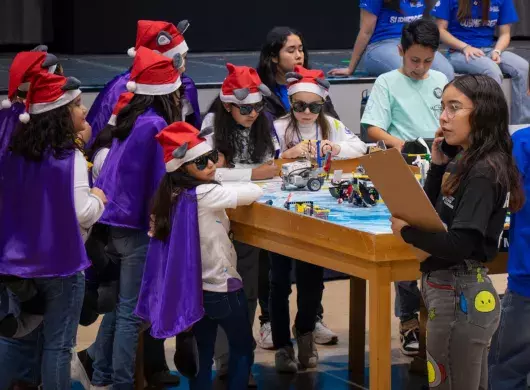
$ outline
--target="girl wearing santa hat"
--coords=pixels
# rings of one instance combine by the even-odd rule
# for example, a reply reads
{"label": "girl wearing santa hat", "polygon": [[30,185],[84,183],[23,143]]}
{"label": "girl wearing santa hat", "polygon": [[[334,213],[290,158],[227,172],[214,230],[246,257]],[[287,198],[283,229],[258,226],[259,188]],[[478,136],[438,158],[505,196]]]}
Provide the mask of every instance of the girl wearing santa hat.
{"label": "girl wearing santa hat", "polygon": [[[184,35],[189,26],[188,20],[183,20],[175,26],[171,23],[162,21],[139,20],[137,24],[137,36],[135,46],[128,50],[128,56],[136,57],[139,48],[144,47],[152,50],[169,58],[173,58],[176,54],[180,54],[184,60],[189,50]],[[131,69],[130,69],[111,80],[98,95],[91,108],[86,120],[93,126],[93,140],[106,125],[121,94],[127,91],[126,84],[130,79]],[[192,79],[182,73],[185,71],[185,62],[183,61],[180,69],[182,88],[181,93],[183,102],[182,119],[197,127],[201,126],[201,118],[196,87]]]}
{"label": "girl wearing santa hat", "polygon": [[[338,120],[323,113],[323,105],[328,94],[329,84],[320,70],[310,70],[295,65],[294,72],[286,73],[291,110],[288,115],[275,121],[274,126],[279,140],[282,158],[296,158],[313,156],[317,153],[323,155],[329,150],[335,158],[354,158],[365,154],[367,147],[358,137],[353,134]],[[304,262],[296,262],[296,280],[298,291],[298,311],[293,330],[297,339],[298,351],[298,359],[302,367],[309,368],[317,367],[318,355],[315,345],[313,333],[315,326],[315,320],[322,295],[323,268]],[[298,367],[290,337],[289,303],[291,262],[284,256],[271,253],[271,298],[270,302],[271,314],[272,337],[274,345],[277,349],[275,362],[277,370],[281,372],[297,372]],[[321,150],[315,150],[315,140],[321,140]]]}
{"label": "girl wearing santa hat", "polygon": [[228,390],[246,389],[253,358],[253,340],[246,298],[241,277],[237,271],[237,255],[229,235],[230,225],[225,209],[250,204],[258,199],[262,194],[260,187],[251,183],[239,183],[224,187],[215,181],[219,153],[208,144],[204,138],[212,128],[204,129],[200,132],[186,122],[177,122],[164,129],[156,137],[162,146],[166,171],[154,199],[152,238],[136,313],[153,324],[151,332],[154,337],[173,337],[191,329],[198,349],[198,373],[190,379],[190,390],[212,390],[212,361],[218,325],[222,327],[227,335],[230,348],[230,358],[228,376]]}
{"label": "girl wearing santa hat", "polygon": [[120,268],[119,295],[116,310],[105,315],[100,327],[96,341],[92,349],[94,358],[92,383],[96,386],[112,385],[132,389],[134,381],[134,364],[141,321],[134,313],[142,277],[149,239],[147,235],[149,224],[149,210],[152,198],[165,171],[161,156],[162,151],[154,137],[169,124],[180,119],[181,111],[178,102],[178,91],[182,84],[178,70],[182,65],[182,58],[179,53],[172,59],[161,55],[141,46],[137,51],[127,88],[135,95],[117,116],[116,127],[112,130],[113,142],[95,184],[106,192],[109,200],[107,208],[99,222],[109,227],[109,246],[120,257],[119,264]]}
{"label": "girl wearing santa hat", "polygon": [[[279,168],[272,162],[279,151],[278,143],[271,127],[272,122],[269,114],[264,109],[263,97],[272,95],[270,91],[262,82],[255,69],[244,66],[237,66],[227,63],[228,74],[223,83],[220,95],[213,103],[209,113],[203,119],[203,128],[213,126],[213,134],[206,137],[208,143],[219,151],[224,158],[219,163],[216,172],[217,180],[225,182],[229,181],[248,182],[255,180],[269,179],[279,174]],[[249,305],[249,311],[251,326],[254,321],[258,298],[258,282],[260,249],[236,241],[234,244],[238,259],[238,271],[242,278]],[[218,375],[227,375],[229,353],[226,335],[220,330],[217,340],[215,359]],[[268,284],[268,270],[265,276]]]}
{"label": "girl wearing santa hat", "polygon": [[98,220],[103,211],[106,198],[103,192],[97,188],[89,189],[87,163],[76,141],[77,133],[86,127],[86,109],[81,102],[78,80],[48,73],[39,73],[32,80],[26,100],[27,113],[20,114],[20,119],[23,123],[11,136],[10,149],[0,163],[0,188],[2,192],[2,211],[0,220],[0,274],[32,281],[38,293],[43,299],[43,324],[25,337],[18,339],[0,338],[0,388],[8,388],[13,380],[21,379],[21,375],[34,355],[40,356],[43,388],[70,389],[70,370],[71,354],[79,320],[84,288],[84,279],[82,273],[90,264],[84,249],[80,227],[87,229]]}

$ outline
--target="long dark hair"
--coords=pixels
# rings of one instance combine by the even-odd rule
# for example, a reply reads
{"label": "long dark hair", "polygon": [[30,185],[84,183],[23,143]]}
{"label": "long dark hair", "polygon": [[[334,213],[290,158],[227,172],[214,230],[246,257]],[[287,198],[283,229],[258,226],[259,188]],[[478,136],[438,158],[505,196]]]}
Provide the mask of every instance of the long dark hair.
{"label": "long dark hair", "polygon": [[27,124],[19,123],[11,138],[10,149],[13,153],[18,154],[29,160],[41,162],[46,152],[51,152],[56,159],[64,159],[73,151],[80,148],[76,142],[77,137],[68,104],[40,114],[32,114],[30,120]]}
{"label": "long dark hair", "polygon": [[[181,120],[181,98],[178,99],[178,104],[175,104],[174,97],[177,97],[176,93],[171,94],[158,96],[144,95],[135,95],[131,100],[128,105],[121,110],[116,119],[116,126],[111,133],[113,137],[123,141],[128,137],[138,117],[151,107],[169,124]],[[183,90],[180,92],[182,97]]]}
{"label": "long dark hair", "polygon": [[86,151],[87,158],[92,161],[95,155],[100,149],[105,148],[111,148],[113,138],[112,133],[114,129],[114,126],[107,124],[99,133],[94,141],[90,147]]}
{"label": "long dark hair", "polygon": [[485,161],[495,174],[496,180],[503,189],[510,192],[510,209],[515,212],[523,206],[525,197],[522,188],[520,175],[512,155],[512,142],[509,130],[509,115],[508,106],[503,92],[498,83],[488,76],[482,75],[465,75],[456,78],[445,87],[452,85],[472,101],[474,106],[469,118],[471,128],[470,137],[470,145],[458,162],[455,174],[450,175],[442,187],[442,192],[445,196],[454,194],[463,179],[477,162]]}
{"label": "long dark hair", "polygon": [[272,61],[273,58],[278,58],[281,49],[282,49],[290,35],[295,35],[299,37],[302,43],[304,55],[304,67],[308,69],[308,54],[304,39],[300,32],[290,27],[275,27],[266,35],[266,40],[261,50],[259,62],[256,70],[262,81],[266,85],[273,91],[277,85],[276,78],[277,68],[277,64]]}
{"label": "long dark hair", "polygon": [[[212,104],[208,112],[213,109],[215,114],[214,121],[214,136],[215,148],[223,154],[228,164],[232,165],[236,154],[243,149],[243,142],[246,142],[241,138],[241,133],[238,129],[239,126],[230,113],[227,112],[219,97],[217,97]],[[248,143],[248,152],[253,163],[262,163],[266,157],[274,154],[274,147],[271,132],[271,125],[264,112],[261,112],[251,126]]]}
{"label": "long dark hair", "polygon": [[[289,117],[289,121],[286,132],[284,137],[286,148],[290,148],[294,146],[303,139],[299,129],[298,122],[295,116],[292,107],[291,110],[287,116]],[[329,139],[330,130],[326,115],[323,110],[321,110],[316,120],[317,125],[320,129],[323,141]]]}
{"label": "long dark hair", "polygon": [[[457,19],[461,22],[472,18],[472,6],[473,0],[459,0],[457,15]],[[490,0],[482,0],[482,24],[487,23],[489,19]]]}
{"label": "long dark hair", "polygon": [[153,199],[152,216],[154,220],[154,237],[162,241],[166,240],[171,230],[171,226],[173,206],[177,203],[181,196],[185,196],[182,190],[193,188],[201,184],[209,184],[207,183],[219,184],[214,181],[205,182],[197,179],[187,173],[183,167],[165,174],[162,179]]}

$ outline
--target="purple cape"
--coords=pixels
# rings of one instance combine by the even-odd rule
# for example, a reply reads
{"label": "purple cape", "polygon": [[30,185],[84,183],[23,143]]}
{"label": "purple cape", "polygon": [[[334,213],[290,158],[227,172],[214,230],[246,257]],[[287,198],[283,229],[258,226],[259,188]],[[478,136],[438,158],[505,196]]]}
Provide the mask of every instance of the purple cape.
{"label": "purple cape", "polygon": [[69,276],[90,266],[82,240],[75,210],[73,195],[74,152],[60,161],[48,153],[41,162],[29,161],[18,155],[7,153],[0,165],[0,274],[16,275],[23,278],[56,277]]}
{"label": "purple cape", "polygon": [[135,313],[152,324],[151,335],[156,338],[170,338],[184,331],[200,320],[204,315],[202,284],[202,271],[196,190],[193,188],[182,193],[173,209],[171,231],[165,243],[156,239],[151,240],[145,265],[143,278],[138,302]]}
{"label": "purple cape", "polygon": [[108,200],[104,213],[99,222],[107,225],[144,230],[148,231],[151,200],[165,172],[165,167],[162,148],[155,138],[158,133],[167,126],[167,122],[152,109],[149,109],[138,117],[128,137],[123,142],[115,138],[100,173],[96,181],[95,186],[103,190]]}
{"label": "purple cape", "polygon": [[0,161],[6,152],[10,142],[11,136],[19,122],[19,115],[25,111],[25,107],[23,103],[15,102],[9,109],[0,109]]}
{"label": "purple cape", "polygon": [[[98,95],[91,107],[87,116],[87,120],[90,124],[92,128],[92,137],[89,143],[91,145],[99,133],[107,124],[112,114],[114,107],[122,93],[127,92],[126,85],[130,77],[130,69],[111,80]],[[198,129],[201,129],[201,118],[198,100],[198,95],[196,87],[192,79],[183,74],[180,79],[185,87],[185,97],[190,103],[194,111],[190,116],[194,116],[188,121]]]}

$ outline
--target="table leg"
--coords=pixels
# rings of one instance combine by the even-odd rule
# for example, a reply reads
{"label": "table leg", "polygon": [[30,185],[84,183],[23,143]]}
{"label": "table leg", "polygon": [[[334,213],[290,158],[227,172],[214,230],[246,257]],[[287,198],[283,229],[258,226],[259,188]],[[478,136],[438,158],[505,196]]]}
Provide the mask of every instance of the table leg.
{"label": "table leg", "polygon": [[352,276],[350,278],[350,297],[349,328],[349,342],[348,363],[350,380],[359,385],[364,385],[365,357],[365,342],[366,320],[366,280]]}
{"label": "table leg", "polygon": [[135,373],[135,390],[142,390],[145,388],[144,367],[144,332],[140,332],[138,340],[138,344],[136,356]]}
{"label": "table leg", "polygon": [[390,268],[382,266],[375,269],[369,280],[369,324],[370,328],[369,333],[369,374],[370,390],[389,390],[391,387],[391,291]]}

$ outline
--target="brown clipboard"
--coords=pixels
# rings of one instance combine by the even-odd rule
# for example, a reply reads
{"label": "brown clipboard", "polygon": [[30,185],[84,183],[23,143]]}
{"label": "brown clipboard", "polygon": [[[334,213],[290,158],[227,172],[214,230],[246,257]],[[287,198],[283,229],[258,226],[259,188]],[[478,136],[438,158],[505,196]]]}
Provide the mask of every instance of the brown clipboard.
{"label": "brown clipboard", "polygon": [[[420,229],[433,232],[445,231],[446,228],[414,174],[399,151],[394,148],[386,150],[378,151],[358,158],[392,215],[407,222],[411,225]],[[422,261],[431,255],[417,248],[412,247],[419,260]]]}

